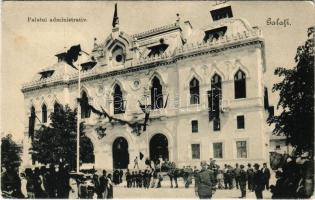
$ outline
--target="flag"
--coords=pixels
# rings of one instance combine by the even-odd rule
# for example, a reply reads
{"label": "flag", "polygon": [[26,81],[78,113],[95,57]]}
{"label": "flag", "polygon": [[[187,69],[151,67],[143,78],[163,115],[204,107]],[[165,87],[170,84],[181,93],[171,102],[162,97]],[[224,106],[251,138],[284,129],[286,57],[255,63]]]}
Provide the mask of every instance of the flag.
{"label": "flag", "polygon": [[35,115],[32,114],[29,118],[29,136],[33,141],[34,135],[35,121]]}
{"label": "flag", "polygon": [[140,160],[142,160],[144,156],[145,155],[141,152],[140,151],[139,156]]}
{"label": "flag", "polygon": [[112,23],[112,27],[115,28],[118,23],[119,25],[119,20],[117,12],[117,3],[115,3],[115,7],[113,19]]}
{"label": "flag", "polygon": [[208,115],[209,121],[212,121],[213,117],[213,111],[212,107],[213,103],[212,100],[213,102],[212,94],[212,90],[208,91],[207,90],[208,98]]}
{"label": "flag", "polygon": [[143,126],[143,131],[146,131],[147,121],[148,123],[150,113],[148,112],[149,113],[145,113],[145,118]]}
{"label": "flag", "polygon": [[77,70],[78,70],[74,65],[73,63],[77,61],[81,51],[82,51],[80,45],[79,43],[79,45],[75,45],[71,47],[70,48],[66,53],[65,58],[66,63],[68,64]]}

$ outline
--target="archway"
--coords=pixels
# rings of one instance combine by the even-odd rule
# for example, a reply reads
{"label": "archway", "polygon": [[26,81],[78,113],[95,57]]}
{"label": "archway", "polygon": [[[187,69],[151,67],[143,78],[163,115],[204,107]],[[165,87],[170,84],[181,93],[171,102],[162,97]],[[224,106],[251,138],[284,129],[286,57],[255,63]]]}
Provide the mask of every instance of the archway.
{"label": "archway", "polygon": [[129,160],[128,143],[126,139],[122,137],[117,137],[119,138],[116,138],[112,145],[113,161],[113,168],[116,169],[126,169],[128,168]]}
{"label": "archway", "polygon": [[150,159],[153,160],[158,160],[161,156],[163,160],[168,159],[169,159],[168,143],[168,139],[167,138],[165,135],[159,133],[155,135],[151,138],[149,146],[150,148]]}

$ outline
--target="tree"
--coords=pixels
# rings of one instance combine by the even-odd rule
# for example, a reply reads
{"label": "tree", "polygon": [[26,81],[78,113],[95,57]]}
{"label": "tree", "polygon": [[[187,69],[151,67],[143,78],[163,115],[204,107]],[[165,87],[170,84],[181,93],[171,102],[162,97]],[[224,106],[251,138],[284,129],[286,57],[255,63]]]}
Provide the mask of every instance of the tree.
{"label": "tree", "polygon": [[276,124],[272,134],[279,135],[285,135],[287,138],[287,143],[296,148],[296,152],[300,153],[304,151],[309,151],[313,152],[314,138],[314,27],[308,29],[308,38],[304,45],[297,48],[297,52],[295,58],[296,66],[291,69],[281,68],[277,68],[274,73],[280,77],[284,77],[281,82],[274,84],[272,91],[279,91],[279,101],[277,105],[278,110],[280,107],[281,113],[277,116],[269,116],[267,120],[268,124]]}
{"label": "tree", "polygon": [[8,170],[14,169],[20,166],[21,160],[20,154],[22,153],[22,147],[15,143],[12,139],[12,135],[9,134],[7,135],[1,139],[1,167],[6,168],[4,169]]}
{"label": "tree", "polygon": [[[77,137],[76,133],[77,125],[77,113],[76,109],[72,111],[69,106],[66,105],[65,107],[61,106],[53,112],[52,112],[50,116],[51,122],[49,126],[44,125],[37,131],[35,133],[34,139],[32,145],[33,156],[34,160],[44,164],[57,164],[61,162],[68,163],[72,169],[76,168],[76,141]],[[85,127],[82,122],[80,125],[80,161],[84,163],[85,162],[94,162],[93,145],[90,140],[84,133]]]}

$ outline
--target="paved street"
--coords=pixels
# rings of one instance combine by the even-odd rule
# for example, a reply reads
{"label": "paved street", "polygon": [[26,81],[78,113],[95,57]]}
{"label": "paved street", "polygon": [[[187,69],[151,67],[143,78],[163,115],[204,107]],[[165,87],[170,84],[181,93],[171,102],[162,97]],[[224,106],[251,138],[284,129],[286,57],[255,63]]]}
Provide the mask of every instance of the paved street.
{"label": "paved street", "polygon": [[[117,186],[114,187],[114,197],[117,198],[196,198],[193,185],[190,186],[190,188],[184,188],[183,183],[181,180],[179,183],[179,188],[170,188],[169,181],[163,181],[162,184],[162,188],[152,188],[148,189],[140,188],[127,188],[125,187],[126,183],[122,183],[121,185]],[[240,196],[240,190],[234,189],[230,190],[217,190],[214,196],[214,198],[239,198]],[[264,191],[263,196],[263,197],[267,199],[271,197],[271,193],[269,191]],[[254,192],[247,192],[247,198],[251,198],[251,199],[255,198],[255,196]]]}

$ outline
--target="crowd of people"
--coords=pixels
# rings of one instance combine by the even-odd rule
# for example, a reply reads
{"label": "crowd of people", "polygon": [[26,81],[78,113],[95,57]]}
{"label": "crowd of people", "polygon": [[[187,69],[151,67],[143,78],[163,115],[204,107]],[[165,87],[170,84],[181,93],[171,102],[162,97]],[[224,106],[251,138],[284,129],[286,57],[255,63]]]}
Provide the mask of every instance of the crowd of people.
{"label": "crowd of people", "polygon": [[[259,199],[263,199],[263,190],[269,190],[270,171],[265,162],[262,168],[260,168],[260,164],[255,163],[252,169],[252,164],[248,164],[246,171],[244,165],[236,163],[234,168],[230,165],[225,164],[223,169],[220,169],[220,166],[216,165],[214,160],[210,160],[210,165],[203,161],[201,164],[201,171],[195,171],[195,180],[196,194],[200,197],[204,197],[211,198],[215,190],[220,189],[230,190],[234,188],[240,189],[241,194],[240,198],[245,198],[247,190],[255,193],[256,197]],[[201,184],[204,188],[204,182],[202,177],[211,177],[207,179],[208,183],[206,185],[210,191],[201,190],[201,193],[198,189]],[[202,176],[199,175],[201,172]]]}
{"label": "crowd of people", "polygon": [[285,162],[281,168],[277,170],[275,175],[277,179],[275,185],[270,185],[270,189],[272,193],[272,198],[277,199],[285,199],[289,198],[302,199],[307,199],[311,197],[314,191],[314,161],[308,152],[304,152],[303,154],[292,157],[287,157]]}
{"label": "crowd of people", "polygon": [[[3,170],[1,174],[1,184],[2,196],[10,198],[44,198],[72,199],[81,198],[104,198],[109,199],[113,198],[113,189],[112,174],[108,173],[108,175],[104,169],[100,177],[96,173],[88,174],[70,172],[69,167],[62,164],[56,166],[51,164],[48,170],[45,166],[39,167],[35,167],[35,169],[27,168],[19,176],[16,169]],[[123,182],[121,178],[119,182]]]}
{"label": "crowd of people", "polygon": [[44,166],[39,168],[32,169],[28,168],[19,175],[16,169],[3,170],[1,176],[1,187],[3,196],[19,198],[99,198],[108,199],[113,198],[113,186],[125,183],[127,188],[143,188],[145,189],[162,187],[162,181],[166,179],[170,181],[170,187],[178,188],[178,179],[181,178],[185,188],[189,188],[194,182],[196,195],[200,198],[211,198],[216,190],[230,190],[234,188],[239,189],[241,198],[246,198],[246,191],[255,192],[257,199],[263,199],[263,190],[269,190],[272,194],[272,198],[308,198],[313,194],[314,180],[314,168],[313,161],[307,156],[303,155],[295,158],[289,157],[281,168],[277,170],[275,174],[277,180],[275,184],[270,186],[269,181],[271,177],[271,171],[264,162],[261,168],[256,162],[253,166],[249,163],[246,165],[236,163],[233,168],[231,165],[225,164],[222,168],[212,159],[208,162],[201,162],[201,169],[189,166],[184,166],[181,168],[176,167],[175,163],[166,160],[157,165],[147,165],[145,170],[141,170],[136,168],[124,171],[121,169],[115,169],[112,174],[103,170],[99,176],[94,169],[91,173],[72,173],[67,165],[50,165],[49,169]]}

